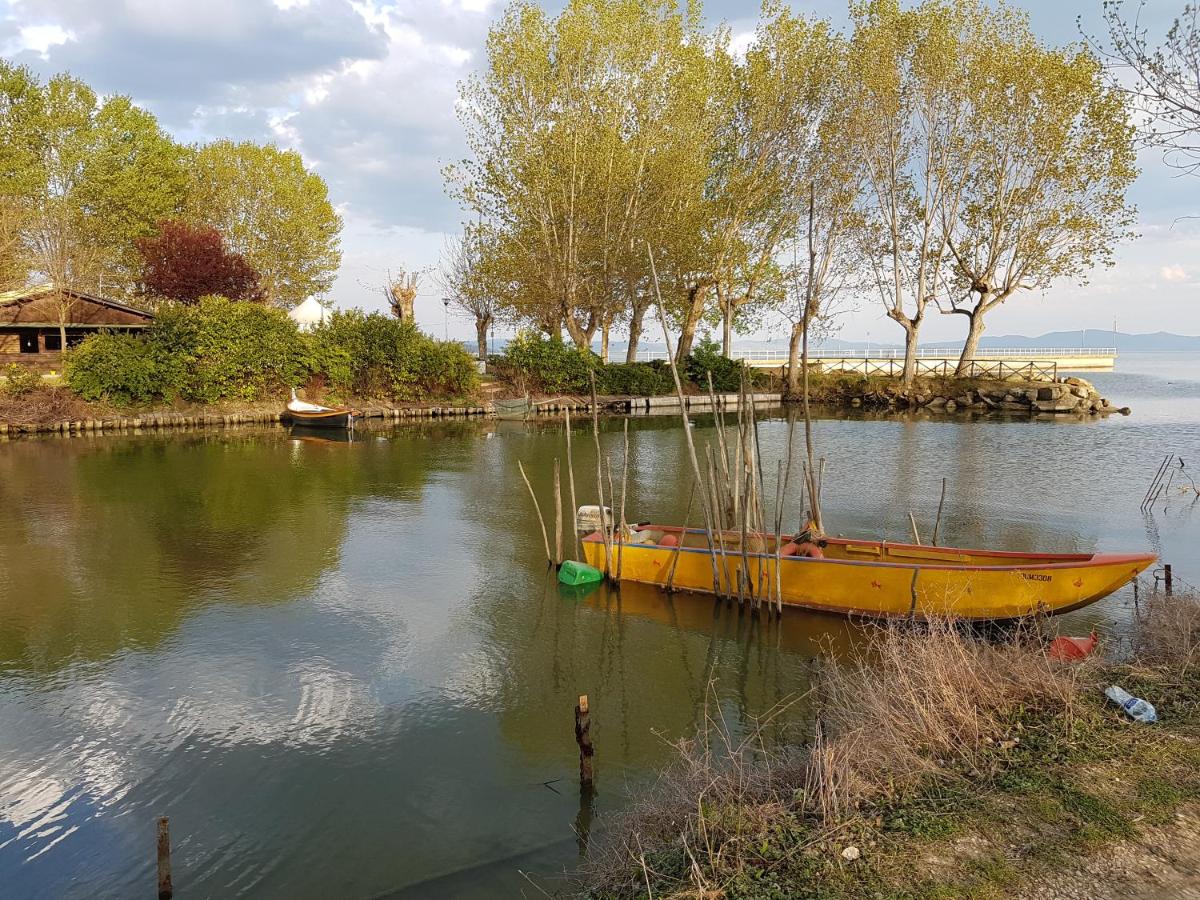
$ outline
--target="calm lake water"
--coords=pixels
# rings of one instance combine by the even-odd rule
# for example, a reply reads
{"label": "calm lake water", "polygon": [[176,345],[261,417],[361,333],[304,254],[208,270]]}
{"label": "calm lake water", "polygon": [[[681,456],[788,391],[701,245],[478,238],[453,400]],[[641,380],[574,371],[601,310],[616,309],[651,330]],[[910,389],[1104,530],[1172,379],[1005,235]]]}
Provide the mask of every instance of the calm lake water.
{"label": "calm lake water", "polygon": [[[0,895],[7,897],[132,897],[154,890],[155,817],[170,814],[178,897],[516,897],[534,892],[520,872],[539,878],[574,865],[589,810],[580,811],[572,710],[578,694],[590,694],[597,758],[596,814],[617,809],[673,756],[667,742],[695,731],[706,701],[740,727],[805,689],[810,657],[857,639],[842,619],[788,610],[781,623],[763,623],[695,596],[668,598],[633,585],[579,599],[559,592],[545,568],[541,537],[516,466],[522,459],[547,503],[550,465],[563,450],[561,425],[488,422],[406,427],[361,433],[353,444],[295,440],[282,430],[11,441],[0,445]],[[1051,551],[1157,550],[1182,580],[1200,585],[1200,509],[1179,498],[1145,517],[1138,505],[1162,455],[1174,451],[1200,469],[1200,354],[1127,355],[1116,372],[1087,376],[1134,416],[1083,422],[838,415],[816,423],[818,449],[828,460],[824,503],[830,532],[905,539],[910,511],[931,528],[943,476],[949,479],[943,540],[964,545]],[[691,482],[682,431],[671,417],[630,420],[630,519],[681,519]],[[1060,621],[1074,633],[1095,626],[1118,639],[1133,610],[1130,590]],[[594,454],[587,426],[575,431],[579,503],[594,502]],[[787,425],[776,417],[761,426],[767,472],[784,450]],[[619,458],[622,421],[605,421],[604,450]],[[700,445],[713,438],[711,418],[694,429]]]}

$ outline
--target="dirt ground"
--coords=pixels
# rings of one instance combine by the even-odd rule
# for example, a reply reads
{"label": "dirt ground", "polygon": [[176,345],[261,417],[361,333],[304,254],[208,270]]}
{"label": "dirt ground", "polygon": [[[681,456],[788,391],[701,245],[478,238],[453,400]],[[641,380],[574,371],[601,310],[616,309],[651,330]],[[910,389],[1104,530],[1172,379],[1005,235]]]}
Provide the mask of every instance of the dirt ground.
{"label": "dirt ground", "polygon": [[1019,891],[1016,895],[1021,900],[1169,900],[1200,900],[1200,805],[1192,804],[1182,808],[1169,824],[1143,827],[1137,840],[1119,842],[1042,882]]}

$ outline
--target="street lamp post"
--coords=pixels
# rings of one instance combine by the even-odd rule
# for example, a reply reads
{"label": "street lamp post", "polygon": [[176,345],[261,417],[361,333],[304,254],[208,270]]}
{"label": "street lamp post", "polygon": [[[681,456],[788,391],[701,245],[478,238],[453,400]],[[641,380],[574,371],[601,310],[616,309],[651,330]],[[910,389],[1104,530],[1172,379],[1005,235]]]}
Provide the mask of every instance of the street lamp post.
{"label": "street lamp post", "polygon": [[444,339],[448,341],[448,310],[451,302],[451,298],[443,297],[442,300],[444,307]]}

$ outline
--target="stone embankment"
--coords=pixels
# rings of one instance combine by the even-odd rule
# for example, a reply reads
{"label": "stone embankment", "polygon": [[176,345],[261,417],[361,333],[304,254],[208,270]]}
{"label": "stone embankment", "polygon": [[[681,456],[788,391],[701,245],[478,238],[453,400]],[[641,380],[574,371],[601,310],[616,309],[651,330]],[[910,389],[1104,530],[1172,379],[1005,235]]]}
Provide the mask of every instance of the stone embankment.
{"label": "stone embankment", "polygon": [[1053,382],[1033,381],[1011,381],[964,384],[960,389],[942,392],[922,390],[907,395],[895,388],[888,388],[851,399],[851,406],[884,405],[901,408],[920,408],[935,412],[954,412],[958,411],[1092,415],[1104,415],[1113,413],[1130,414],[1129,407],[1115,408],[1107,398],[1102,397],[1091,383],[1080,377],[1070,377]]}
{"label": "stone embankment", "polygon": [[[216,428],[249,425],[289,424],[286,413],[253,411],[227,414],[201,414],[191,415],[168,413],[55,422],[46,424],[0,424],[0,436],[28,434],[77,434],[148,431],[187,428]],[[467,407],[369,407],[361,410],[363,418],[390,421],[476,417],[488,415],[490,410],[480,406]]]}

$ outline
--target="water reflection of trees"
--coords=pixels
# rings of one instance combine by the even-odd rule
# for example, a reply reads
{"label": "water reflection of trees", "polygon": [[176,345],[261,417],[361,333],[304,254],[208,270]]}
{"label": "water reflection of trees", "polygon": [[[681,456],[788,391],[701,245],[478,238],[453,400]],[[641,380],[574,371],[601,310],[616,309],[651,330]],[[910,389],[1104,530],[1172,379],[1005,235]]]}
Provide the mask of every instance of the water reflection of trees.
{"label": "water reflection of trees", "polygon": [[48,671],[74,659],[101,659],[120,649],[155,645],[201,603],[214,598],[241,603],[278,603],[310,592],[323,572],[336,565],[351,503],[364,496],[418,490],[425,470],[412,459],[364,445],[296,443],[281,431],[15,442],[0,452],[0,665]]}

